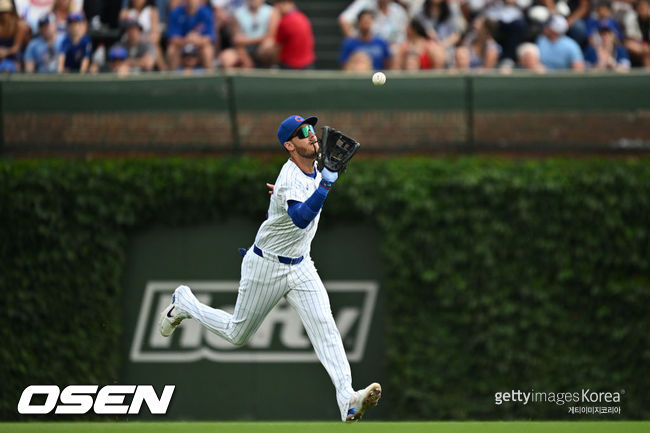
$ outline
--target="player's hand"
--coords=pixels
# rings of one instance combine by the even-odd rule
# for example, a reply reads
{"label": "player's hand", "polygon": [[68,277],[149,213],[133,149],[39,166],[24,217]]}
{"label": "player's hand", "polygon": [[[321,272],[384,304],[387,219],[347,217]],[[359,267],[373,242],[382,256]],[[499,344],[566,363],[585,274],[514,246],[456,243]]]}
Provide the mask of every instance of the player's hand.
{"label": "player's hand", "polygon": [[269,195],[272,195],[274,190],[274,184],[266,183],[267,188],[269,188],[269,192],[268,190]]}
{"label": "player's hand", "polygon": [[322,173],[322,179],[330,183],[334,183],[338,178],[339,174],[340,173],[331,171],[325,167],[324,167],[321,173]]}

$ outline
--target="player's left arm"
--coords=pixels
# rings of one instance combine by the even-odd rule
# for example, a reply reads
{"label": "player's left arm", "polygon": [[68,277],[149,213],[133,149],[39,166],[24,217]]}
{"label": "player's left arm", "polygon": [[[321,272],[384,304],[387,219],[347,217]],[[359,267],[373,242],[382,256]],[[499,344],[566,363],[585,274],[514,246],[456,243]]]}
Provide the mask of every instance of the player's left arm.
{"label": "player's left arm", "polygon": [[318,214],[322,208],[325,200],[334,183],[338,177],[338,172],[333,172],[323,167],[322,174],[322,178],[318,188],[306,201],[302,202],[294,200],[288,200],[288,213],[295,225],[302,229],[306,228],[309,224]]}
{"label": "player's left arm", "polygon": [[309,224],[319,213],[329,192],[341,173],[345,171],[347,162],[353,157],[361,145],[355,140],[341,132],[324,125],[321,141],[322,147],[317,159],[317,164],[322,176],[319,186],[313,194],[303,202],[298,201],[295,196],[286,196],[287,209],[288,213],[295,225],[301,228],[306,228]]}

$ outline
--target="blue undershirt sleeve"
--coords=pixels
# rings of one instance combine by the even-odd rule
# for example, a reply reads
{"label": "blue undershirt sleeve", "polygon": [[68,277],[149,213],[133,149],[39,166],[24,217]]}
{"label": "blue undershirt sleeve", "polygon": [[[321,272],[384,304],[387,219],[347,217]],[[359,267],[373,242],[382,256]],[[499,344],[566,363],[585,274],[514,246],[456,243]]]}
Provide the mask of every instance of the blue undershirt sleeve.
{"label": "blue undershirt sleeve", "polygon": [[324,202],[329,190],[321,184],[317,190],[304,202],[302,202],[291,200],[288,201],[288,213],[295,225],[302,229],[306,228],[309,224],[316,217],[323,206]]}

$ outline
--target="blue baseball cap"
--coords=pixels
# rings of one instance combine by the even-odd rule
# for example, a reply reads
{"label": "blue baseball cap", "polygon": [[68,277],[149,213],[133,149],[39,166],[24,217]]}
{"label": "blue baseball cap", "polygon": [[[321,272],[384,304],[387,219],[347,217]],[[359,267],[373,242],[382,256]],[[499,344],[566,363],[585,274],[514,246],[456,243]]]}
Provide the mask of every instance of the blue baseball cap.
{"label": "blue baseball cap", "polygon": [[127,49],[121,46],[114,46],[114,47],[110,49],[108,56],[109,61],[110,60],[125,60],[128,56],[128,54]]}
{"label": "blue baseball cap", "polygon": [[83,14],[78,12],[76,13],[70,13],[67,17],[67,22],[78,22],[85,21],[85,18]]}
{"label": "blue baseball cap", "polygon": [[277,136],[281,145],[284,145],[285,142],[289,140],[292,134],[296,131],[298,127],[304,123],[307,123],[315,126],[319,119],[315,116],[312,116],[305,118],[299,115],[291,115],[282,122],[279,127],[277,132]]}
{"label": "blue baseball cap", "polygon": [[38,21],[38,27],[40,28],[42,26],[49,24],[51,21],[50,15],[48,14],[44,14],[46,15],[41,16]]}
{"label": "blue baseball cap", "polygon": [[608,20],[604,20],[599,23],[598,30],[601,32],[606,31],[610,31],[615,32],[615,28],[613,23]]}

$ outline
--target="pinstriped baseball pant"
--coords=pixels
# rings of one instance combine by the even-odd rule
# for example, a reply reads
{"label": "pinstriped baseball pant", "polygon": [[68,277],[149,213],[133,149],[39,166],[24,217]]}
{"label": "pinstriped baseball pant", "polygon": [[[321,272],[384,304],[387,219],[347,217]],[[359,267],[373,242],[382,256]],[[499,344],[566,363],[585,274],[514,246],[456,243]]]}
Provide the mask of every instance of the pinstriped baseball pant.
{"label": "pinstriped baseball pant", "polygon": [[344,349],[340,334],[337,328],[332,314],[328,296],[312,261],[308,256],[298,265],[289,265],[281,263],[274,259],[259,256],[249,250],[242,262],[240,283],[237,300],[233,314],[200,303],[186,286],[180,286],[176,291],[176,304],[211,331],[233,344],[240,345],[245,344],[255,333],[271,309],[284,297],[299,315],[317,355],[330,377],[336,389],[337,402],[341,413],[342,421],[346,419],[349,403],[354,393],[352,386],[350,367]]}

